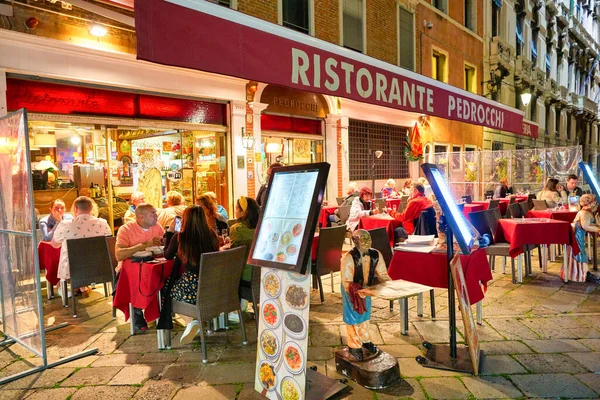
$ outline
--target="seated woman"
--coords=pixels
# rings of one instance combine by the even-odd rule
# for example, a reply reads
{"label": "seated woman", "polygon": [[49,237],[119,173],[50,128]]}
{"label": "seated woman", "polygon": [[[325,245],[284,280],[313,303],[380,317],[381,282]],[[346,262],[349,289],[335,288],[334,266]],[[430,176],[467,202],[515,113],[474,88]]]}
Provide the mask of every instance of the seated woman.
{"label": "seated woman", "polygon": [[125,224],[132,221],[136,221],[135,214],[135,208],[140,204],[145,202],[145,197],[144,192],[136,191],[131,194],[130,201],[129,200],[130,205],[128,209],[123,217],[123,223]]}
{"label": "seated woman", "polygon": [[196,204],[201,207],[204,211],[206,215],[207,221],[210,227],[214,230],[217,235],[220,235],[222,231],[228,229],[227,221],[222,215],[218,213],[216,204],[209,195],[203,194],[197,199]]}
{"label": "seated woman", "polygon": [[[230,229],[230,247],[233,248],[240,246],[247,246],[247,255],[252,244],[257,223],[259,218],[260,208],[254,199],[242,196],[236,202],[235,214],[237,221]],[[249,265],[245,265],[243,271],[241,284],[249,287],[252,279],[252,267]]]}
{"label": "seated woman", "polygon": [[404,184],[401,195],[402,194],[405,195],[410,196],[410,195],[412,191],[412,180],[409,179],[404,182]]}
{"label": "seated woman", "polygon": [[382,189],[382,198],[394,197],[398,197],[399,196],[397,192],[395,190],[396,182],[392,179],[388,179]]}
{"label": "seated woman", "polygon": [[54,233],[60,222],[64,220],[69,221],[74,218],[69,214],[65,215],[65,205],[64,201],[60,199],[57,199],[52,202],[50,209],[50,214],[40,219],[39,226],[42,236],[40,239],[43,241],[52,241]]}
{"label": "seated woman", "polygon": [[[597,224],[595,220],[594,214],[597,208],[597,201],[595,195],[585,194],[580,199],[581,210],[577,214],[574,220],[574,225],[576,240],[580,250],[579,254],[575,256],[571,254],[571,260],[568,261],[571,264],[569,280],[580,282],[585,282],[588,271],[587,264],[589,261],[586,251],[586,245],[585,238],[586,232],[599,232],[600,228]],[[561,268],[561,279],[564,279],[565,269]]]}
{"label": "seated woman", "polygon": [[559,182],[558,180],[550,177],[547,181],[546,185],[541,191],[537,193],[536,198],[539,200],[546,200],[549,208],[555,208],[561,200],[561,196],[557,190],[557,186]]}
{"label": "seated woman", "polygon": [[505,178],[500,178],[499,183],[494,192],[493,198],[496,199],[501,199],[506,197],[508,193],[509,188],[508,184],[508,180]]}
{"label": "seated woman", "polygon": [[[179,270],[180,265],[183,265],[185,270],[181,276],[177,278],[175,272],[168,279],[162,292],[165,299],[165,304],[170,304],[170,298],[192,304],[196,304],[198,285],[200,257],[203,253],[219,251],[219,244],[215,231],[209,227],[203,208],[199,206],[192,206],[184,210],[182,220],[181,231],[173,236],[164,254],[165,258],[169,260],[177,258],[173,271]],[[180,340],[182,344],[191,343],[201,327],[196,319],[187,324]]]}

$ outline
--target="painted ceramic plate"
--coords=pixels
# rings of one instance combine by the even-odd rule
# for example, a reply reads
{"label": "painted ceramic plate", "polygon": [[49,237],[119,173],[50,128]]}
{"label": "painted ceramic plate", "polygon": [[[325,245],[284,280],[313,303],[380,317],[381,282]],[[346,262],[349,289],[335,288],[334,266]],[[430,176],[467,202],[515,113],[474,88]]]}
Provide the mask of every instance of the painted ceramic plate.
{"label": "painted ceramic plate", "polygon": [[308,304],[308,295],[305,289],[298,285],[292,284],[287,287],[285,295],[286,301],[291,308],[298,309],[304,309]]}
{"label": "painted ceramic plate", "polygon": [[277,381],[277,377],[275,373],[275,368],[273,364],[267,360],[263,360],[260,364],[259,375],[259,379],[261,384],[266,390],[271,391],[275,389]]}
{"label": "painted ceramic plate", "polygon": [[292,235],[290,232],[286,232],[282,235],[281,239],[281,243],[284,247],[288,245],[291,241],[292,237]]}
{"label": "painted ceramic plate", "polygon": [[283,319],[283,327],[286,334],[290,337],[294,339],[301,340],[305,338],[307,333],[306,323],[298,313],[292,312],[285,312]]}
{"label": "painted ceramic plate", "polygon": [[297,374],[301,373],[304,369],[305,359],[302,351],[298,344],[294,342],[290,341],[285,344],[283,348],[283,358],[285,366],[288,371],[293,374]]}
{"label": "painted ceramic plate", "polygon": [[303,227],[302,224],[299,223],[293,226],[292,233],[294,237],[295,237],[299,236],[302,232],[303,231]]}
{"label": "painted ceramic plate", "polygon": [[267,329],[262,332],[260,339],[261,348],[264,354],[270,359],[275,359],[278,357],[280,350],[280,343],[278,338],[276,334],[271,330]]}
{"label": "painted ceramic plate", "polygon": [[281,322],[282,317],[282,313],[280,308],[277,302],[273,300],[266,300],[261,305],[261,315],[263,320],[265,324],[268,328],[274,328],[278,327]]}
{"label": "painted ceramic plate", "polygon": [[299,385],[291,376],[287,376],[282,379],[280,387],[280,392],[282,400],[295,400],[302,399],[302,393]]}
{"label": "painted ceramic plate", "polygon": [[265,275],[263,280],[263,284],[264,290],[268,297],[273,298],[278,297],[281,291],[281,282],[278,276],[274,272],[270,272]]}

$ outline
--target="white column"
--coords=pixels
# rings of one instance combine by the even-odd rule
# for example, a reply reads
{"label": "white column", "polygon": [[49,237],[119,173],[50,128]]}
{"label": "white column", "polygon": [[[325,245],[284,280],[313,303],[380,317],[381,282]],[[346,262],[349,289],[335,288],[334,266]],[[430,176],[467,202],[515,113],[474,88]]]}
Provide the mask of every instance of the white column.
{"label": "white column", "polygon": [[[252,117],[253,119],[253,133],[256,140],[256,145],[260,147],[261,139],[261,114],[268,106],[268,104],[256,102],[252,102],[248,104],[253,111]],[[258,177],[261,173],[262,169],[262,163],[265,160],[261,160],[261,162],[255,164],[255,168],[254,175],[256,192],[257,194],[261,184],[262,177]]]}
{"label": "white column", "polygon": [[348,184],[350,180],[349,173],[349,137],[348,133],[349,119],[347,116],[340,116],[340,122],[342,141],[342,145],[340,150],[342,157],[342,188],[345,188]]}
{"label": "white column", "polygon": [[592,144],[592,146],[598,146],[598,138],[597,134],[598,132],[598,128],[597,124],[593,123],[591,125]]}
{"label": "white column", "polygon": [[7,114],[7,91],[6,74],[5,70],[0,69],[0,117],[2,117]]}
{"label": "white column", "polygon": [[337,128],[340,116],[336,114],[328,114],[325,121],[325,149],[326,147],[325,161],[329,163],[330,167],[326,190],[326,194],[325,198],[329,201],[330,204],[336,204],[335,199],[338,195],[338,162],[337,164],[338,151]]}
{"label": "white column", "polygon": [[[247,196],[248,192],[247,179],[247,170],[252,166],[247,165],[246,154],[246,150],[242,144],[242,128],[246,128],[246,102],[242,101],[231,101],[231,126],[232,158],[232,184],[233,188],[232,193],[232,203],[241,196]],[[238,157],[243,157],[244,161],[244,168],[238,168]]]}

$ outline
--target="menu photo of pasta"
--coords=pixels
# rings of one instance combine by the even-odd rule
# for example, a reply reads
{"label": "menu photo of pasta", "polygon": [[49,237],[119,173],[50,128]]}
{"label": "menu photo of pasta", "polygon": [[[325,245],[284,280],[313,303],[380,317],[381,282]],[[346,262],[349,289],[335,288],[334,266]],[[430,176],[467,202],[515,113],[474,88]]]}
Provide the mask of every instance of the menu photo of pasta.
{"label": "menu photo of pasta", "polygon": [[271,268],[262,268],[257,357],[256,369],[255,390],[270,399],[301,400],[305,398],[307,353],[308,339],[308,320],[310,297],[310,274],[304,275]]}

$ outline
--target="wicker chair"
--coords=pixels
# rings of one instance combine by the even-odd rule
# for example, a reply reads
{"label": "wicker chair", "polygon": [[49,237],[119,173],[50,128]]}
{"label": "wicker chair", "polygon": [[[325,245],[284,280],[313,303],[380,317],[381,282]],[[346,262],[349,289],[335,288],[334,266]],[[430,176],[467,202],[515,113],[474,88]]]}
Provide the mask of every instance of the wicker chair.
{"label": "wicker chair", "polygon": [[527,212],[529,212],[530,209],[527,202],[520,202],[516,204],[518,204],[521,210],[521,214],[524,218],[526,216]]}
{"label": "wicker chair", "polygon": [[496,199],[497,200],[490,200],[488,208],[489,209],[499,208],[500,200]]}
{"label": "wicker chair", "polygon": [[532,202],[535,210],[546,210],[548,207],[546,200],[542,200],[532,199]]}
{"label": "wicker chair", "polygon": [[[108,290],[106,282],[114,282],[114,270],[106,238],[101,236],[76,239],[70,239],[66,241],[69,261],[71,291],[72,299],[73,316],[77,317],[75,289],[84,286],[94,283],[104,283],[105,297],[108,297]],[[63,284],[63,304],[68,305],[67,288],[66,280]]]}
{"label": "wicker chair", "polygon": [[372,244],[372,248],[378,250],[382,255],[387,267],[389,267],[393,254],[391,248],[386,228],[383,227],[369,230],[368,231],[371,236]]}
{"label": "wicker chair", "polygon": [[384,208],[387,207],[387,200],[382,198],[380,199],[376,199],[375,201],[375,205],[378,206],[380,211],[383,211]]}
{"label": "wicker chair", "polygon": [[[116,237],[112,236],[106,238],[106,240],[111,260],[112,266],[113,277],[112,284],[112,289],[113,297],[116,289],[116,280],[115,269],[118,264],[116,257]],[[113,318],[116,318],[116,308],[113,306],[112,313]]]}
{"label": "wicker chair", "polygon": [[[245,264],[246,246],[241,246],[229,250],[202,254],[200,262],[196,304],[194,305],[184,302],[172,300],[172,312],[192,317],[198,320],[200,327],[201,346],[203,364],[208,361],[204,330],[204,324],[224,312],[237,311],[239,315],[242,332],[242,344],[247,345],[246,332],[240,305],[239,286],[243,268]],[[170,337],[170,330],[167,336]]]}
{"label": "wicker chair", "polygon": [[244,286],[240,285],[240,298],[252,302],[253,306],[255,323],[256,323],[257,331],[258,333],[258,327],[259,321],[258,317],[259,313],[260,291],[261,268],[257,266],[252,266],[252,276],[250,286]]}
{"label": "wicker chair", "polygon": [[507,213],[507,217],[512,218],[519,218],[524,217],[520,206],[519,203],[513,203],[508,205]]}
{"label": "wicker chair", "polygon": [[324,303],[324,297],[321,278],[321,275],[330,274],[332,292],[334,292],[333,277],[333,272],[340,271],[340,267],[342,254],[342,249],[346,233],[346,226],[337,226],[339,227],[322,228],[319,233],[319,239],[316,258],[312,266],[313,286],[318,286],[320,294],[321,303]]}
{"label": "wicker chair", "polygon": [[527,203],[530,211],[534,209],[534,205],[533,200],[537,199],[536,198],[536,195],[532,193],[530,193],[529,195],[528,193],[528,198]]}
{"label": "wicker chair", "polygon": [[464,195],[466,196],[462,196],[462,200],[467,204],[471,204],[472,202],[472,196],[470,195]]}

